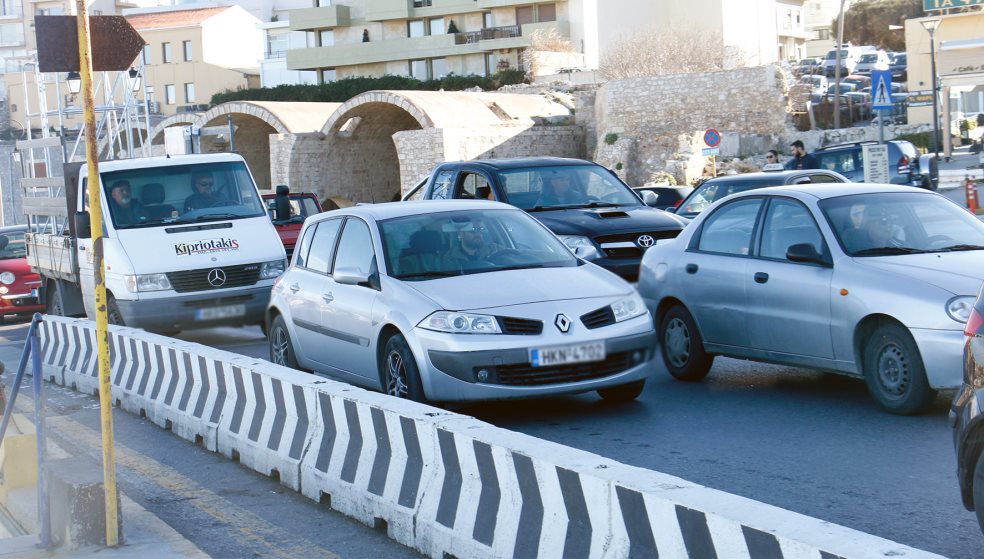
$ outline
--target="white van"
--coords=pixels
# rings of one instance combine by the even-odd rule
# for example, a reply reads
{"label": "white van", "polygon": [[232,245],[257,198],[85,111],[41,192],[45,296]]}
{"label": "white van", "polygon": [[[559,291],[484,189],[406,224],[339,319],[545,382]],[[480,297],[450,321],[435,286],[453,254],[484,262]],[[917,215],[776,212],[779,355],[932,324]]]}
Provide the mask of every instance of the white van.
{"label": "white van", "polygon": [[[860,57],[865,53],[877,51],[876,47],[870,45],[860,46],[854,46],[849,43],[841,46],[841,76],[845,76],[853,73]],[[834,76],[837,63],[836,61],[838,48],[829,50],[824,59],[823,66],[824,75],[829,77]]]}

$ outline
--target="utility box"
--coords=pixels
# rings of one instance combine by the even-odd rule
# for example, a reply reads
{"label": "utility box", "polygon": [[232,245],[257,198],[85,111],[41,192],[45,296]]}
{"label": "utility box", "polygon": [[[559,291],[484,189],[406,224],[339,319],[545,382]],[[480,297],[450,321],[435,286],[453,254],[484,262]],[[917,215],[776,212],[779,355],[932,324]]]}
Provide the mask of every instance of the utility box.
{"label": "utility box", "polygon": [[19,489],[37,486],[37,449],[34,425],[24,416],[20,414],[12,414],[3,441],[0,441],[0,501],[6,502],[10,492]]}

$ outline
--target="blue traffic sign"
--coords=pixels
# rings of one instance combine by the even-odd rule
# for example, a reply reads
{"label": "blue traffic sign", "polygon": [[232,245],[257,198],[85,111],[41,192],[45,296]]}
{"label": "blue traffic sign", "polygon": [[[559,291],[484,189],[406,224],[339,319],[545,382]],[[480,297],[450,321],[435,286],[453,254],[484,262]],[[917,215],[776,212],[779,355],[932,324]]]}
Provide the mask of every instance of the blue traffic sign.
{"label": "blue traffic sign", "polygon": [[871,72],[872,84],[871,88],[872,104],[872,108],[878,110],[893,109],[891,72],[886,70],[875,70]]}
{"label": "blue traffic sign", "polygon": [[715,147],[719,145],[721,140],[720,134],[717,130],[712,128],[705,131],[704,137],[704,141],[707,146],[711,147]]}

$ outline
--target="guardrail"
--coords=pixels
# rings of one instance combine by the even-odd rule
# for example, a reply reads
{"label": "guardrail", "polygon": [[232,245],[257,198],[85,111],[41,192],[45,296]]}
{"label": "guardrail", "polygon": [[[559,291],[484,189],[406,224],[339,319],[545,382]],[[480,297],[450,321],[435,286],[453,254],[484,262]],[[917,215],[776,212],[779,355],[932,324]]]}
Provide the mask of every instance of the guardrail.
{"label": "guardrail", "polygon": [[[626,465],[582,451],[505,430],[471,418],[347,385],[254,359],[129,328],[110,326],[111,378],[116,405],[265,474],[276,476],[283,484],[367,524],[385,528],[390,537],[433,557],[712,557],[934,557],[938,556],[833,524],[697,485],[679,478]],[[48,316],[41,326],[44,378],[91,394],[98,389],[94,323],[83,320]]]}

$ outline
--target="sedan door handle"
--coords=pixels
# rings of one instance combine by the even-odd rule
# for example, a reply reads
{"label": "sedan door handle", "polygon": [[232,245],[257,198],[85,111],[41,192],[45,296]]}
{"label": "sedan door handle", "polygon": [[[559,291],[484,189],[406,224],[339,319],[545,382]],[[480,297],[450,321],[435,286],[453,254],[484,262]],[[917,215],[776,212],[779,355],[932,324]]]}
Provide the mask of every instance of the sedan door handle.
{"label": "sedan door handle", "polygon": [[334,300],[333,296],[330,292],[322,295],[322,300],[326,303],[330,303]]}
{"label": "sedan door handle", "polygon": [[760,272],[754,274],[754,280],[758,283],[763,284],[767,282],[770,276],[766,273]]}
{"label": "sedan door handle", "polygon": [[298,283],[294,283],[289,286],[289,289],[294,293],[296,293],[300,288]]}
{"label": "sedan door handle", "polygon": [[685,268],[686,272],[690,274],[695,274],[698,270],[698,264],[688,263]]}

